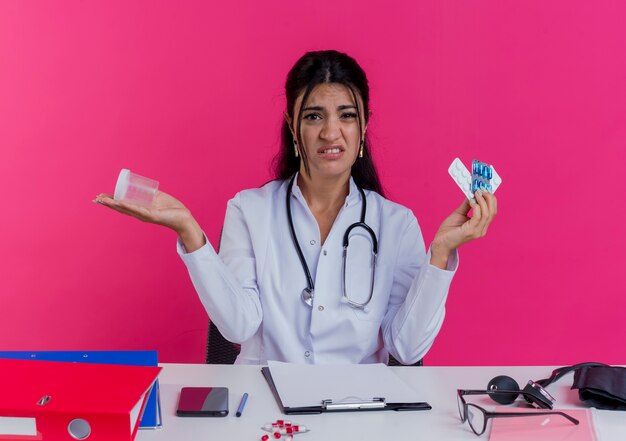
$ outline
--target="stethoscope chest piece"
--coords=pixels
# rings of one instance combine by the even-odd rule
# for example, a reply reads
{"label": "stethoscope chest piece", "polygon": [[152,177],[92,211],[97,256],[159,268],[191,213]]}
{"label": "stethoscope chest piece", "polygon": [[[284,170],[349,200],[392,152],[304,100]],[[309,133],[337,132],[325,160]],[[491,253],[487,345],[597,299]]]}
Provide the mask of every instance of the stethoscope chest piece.
{"label": "stethoscope chest piece", "polygon": [[301,295],[302,299],[307,305],[312,307],[313,303],[313,301],[314,291],[308,287],[303,290]]}

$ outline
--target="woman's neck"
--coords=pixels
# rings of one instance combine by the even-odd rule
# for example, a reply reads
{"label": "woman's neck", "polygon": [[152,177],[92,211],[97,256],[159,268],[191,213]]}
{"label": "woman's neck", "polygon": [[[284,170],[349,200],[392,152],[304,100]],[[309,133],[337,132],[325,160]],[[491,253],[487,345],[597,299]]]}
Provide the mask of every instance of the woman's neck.
{"label": "woman's neck", "polygon": [[345,201],[350,189],[350,175],[342,176],[335,179],[312,177],[305,173],[299,173],[298,178],[298,186],[312,212],[324,212],[329,210],[338,212],[338,210]]}
{"label": "woman's neck", "polygon": [[317,222],[319,230],[321,244],[324,244],[328,236],[336,218],[342,207],[349,192],[350,184],[350,174],[340,179],[316,178],[304,173],[299,173],[298,178],[298,185],[303,195],[310,210]]}

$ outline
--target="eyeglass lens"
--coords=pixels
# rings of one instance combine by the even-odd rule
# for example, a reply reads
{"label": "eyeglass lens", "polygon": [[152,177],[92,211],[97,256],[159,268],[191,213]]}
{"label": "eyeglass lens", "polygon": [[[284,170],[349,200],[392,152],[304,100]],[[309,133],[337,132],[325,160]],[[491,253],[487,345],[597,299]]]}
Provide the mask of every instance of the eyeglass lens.
{"label": "eyeglass lens", "polygon": [[477,406],[471,404],[467,404],[467,418],[471,428],[477,435],[481,435],[485,431],[486,420],[485,413]]}
{"label": "eyeglass lens", "polygon": [[459,394],[457,394],[457,402],[459,414],[460,418],[462,422],[465,422],[466,418],[465,413],[465,404],[464,404],[462,396]]}

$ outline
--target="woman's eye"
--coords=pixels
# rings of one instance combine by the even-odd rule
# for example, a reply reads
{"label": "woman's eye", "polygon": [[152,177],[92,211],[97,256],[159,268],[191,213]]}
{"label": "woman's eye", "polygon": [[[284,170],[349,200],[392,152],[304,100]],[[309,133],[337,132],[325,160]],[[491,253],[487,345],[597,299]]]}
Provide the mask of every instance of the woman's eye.
{"label": "woman's eye", "polygon": [[356,119],[357,115],[356,113],[352,112],[349,112],[342,114],[342,118],[347,119]]}
{"label": "woman's eye", "polygon": [[315,120],[321,119],[320,115],[313,113],[305,115],[304,115],[303,119],[310,120],[310,121]]}

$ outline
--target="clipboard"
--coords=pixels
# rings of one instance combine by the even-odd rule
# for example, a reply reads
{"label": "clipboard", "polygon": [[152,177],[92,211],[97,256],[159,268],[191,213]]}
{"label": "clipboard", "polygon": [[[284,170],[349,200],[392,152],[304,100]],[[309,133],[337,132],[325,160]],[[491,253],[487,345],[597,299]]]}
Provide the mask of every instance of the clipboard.
{"label": "clipboard", "polygon": [[426,402],[396,403],[387,403],[384,397],[374,397],[370,400],[344,401],[334,402],[329,399],[322,399],[319,405],[296,407],[286,407],[283,402],[277,389],[269,367],[262,367],[261,371],[268,384],[277,403],[283,413],[287,415],[319,414],[327,412],[375,411],[383,411],[387,410],[400,411],[409,411],[430,410],[433,408]]}

